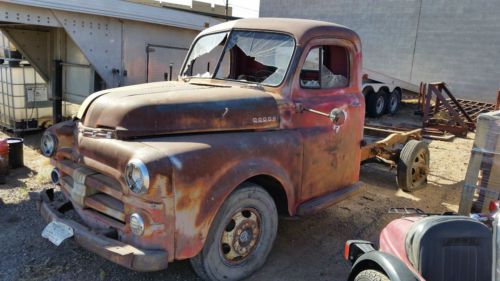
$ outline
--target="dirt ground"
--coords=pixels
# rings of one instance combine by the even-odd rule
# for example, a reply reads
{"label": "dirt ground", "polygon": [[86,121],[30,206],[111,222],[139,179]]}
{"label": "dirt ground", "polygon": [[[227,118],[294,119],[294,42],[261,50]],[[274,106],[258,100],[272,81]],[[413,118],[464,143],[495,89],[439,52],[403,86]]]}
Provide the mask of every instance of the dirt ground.
{"label": "dirt ground", "polygon": [[[467,139],[457,138],[450,142],[428,141],[431,153],[431,172],[427,187],[410,194],[398,190],[395,179],[395,171],[376,164],[367,164],[362,167],[361,179],[365,184],[363,191],[359,194],[317,214],[299,219],[280,218],[278,238],[266,265],[247,280],[346,280],[350,267],[342,258],[344,242],[349,239],[364,239],[378,242],[378,233],[388,222],[398,217],[387,213],[389,207],[417,207],[429,212],[457,211],[473,138],[471,133]],[[45,223],[38,214],[33,203],[29,200],[28,193],[38,191],[48,187],[50,167],[48,160],[36,152],[40,135],[30,135],[25,138],[25,168],[12,170],[6,185],[0,185],[0,266],[0,280],[198,280],[188,261],[174,262],[166,271],[151,273],[137,273],[121,267],[105,260],[81,248],[69,239],[57,248],[40,235]],[[411,109],[407,108],[393,118],[384,117],[376,122],[385,123],[412,117]]]}

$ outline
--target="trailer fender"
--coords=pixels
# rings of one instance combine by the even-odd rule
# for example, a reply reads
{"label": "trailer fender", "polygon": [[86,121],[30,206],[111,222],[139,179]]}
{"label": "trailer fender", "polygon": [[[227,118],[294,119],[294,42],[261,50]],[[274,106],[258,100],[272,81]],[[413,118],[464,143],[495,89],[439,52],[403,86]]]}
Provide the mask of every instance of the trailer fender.
{"label": "trailer fender", "polygon": [[373,251],[366,253],[359,257],[354,264],[348,279],[349,281],[353,281],[357,274],[364,270],[371,269],[377,270],[387,275],[388,278],[392,281],[419,281],[420,279],[399,259],[387,253],[382,252],[378,251]]}

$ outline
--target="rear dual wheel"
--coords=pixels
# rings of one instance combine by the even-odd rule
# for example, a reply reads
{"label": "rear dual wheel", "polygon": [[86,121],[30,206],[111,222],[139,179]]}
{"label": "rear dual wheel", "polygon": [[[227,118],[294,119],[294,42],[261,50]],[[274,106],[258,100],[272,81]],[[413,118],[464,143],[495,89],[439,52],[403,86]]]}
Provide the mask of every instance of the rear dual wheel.
{"label": "rear dual wheel", "polygon": [[239,280],[245,278],[258,269],[264,264],[270,252],[277,234],[278,216],[276,206],[270,195],[262,187],[253,184],[243,186],[232,193],[223,204],[213,222],[203,249],[198,255],[191,259],[192,267],[199,276],[205,280]]}
{"label": "rear dual wheel", "polygon": [[387,104],[385,94],[386,93],[381,90],[380,90],[376,92],[372,91],[367,95],[366,100],[366,107],[367,115],[375,118],[379,117],[384,114]]}
{"label": "rear dual wheel", "polygon": [[385,89],[381,89],[375,93],[372,89],[367,95],[366,98],[366,110],[368,116],[376,118],[381,116],[386,113],[392,115],[396,114],[400,107],[401,103],[401,90],[397,88],[390,93]]}
{"label": "rear dual wheel", "polygon": [[401,103],[401,91],[397,88],[392,91],[392,92],[388,94],[387,98],[387,102],[386,113],[392,115],[396,114],[400,107]]}

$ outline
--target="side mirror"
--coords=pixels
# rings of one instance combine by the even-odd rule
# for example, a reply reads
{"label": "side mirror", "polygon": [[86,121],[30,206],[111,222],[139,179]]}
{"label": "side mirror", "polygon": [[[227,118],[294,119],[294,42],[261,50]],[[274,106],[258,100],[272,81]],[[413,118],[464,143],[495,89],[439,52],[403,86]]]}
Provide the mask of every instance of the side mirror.
{"label": "side mirror", "polygon": [[340,125],[344,124],[345,120],[346,120],[346,116],[345,112],[341,109],[337,108],[333,108],[335,109],[332,109],[329,115],[329,119],[336,125]]}

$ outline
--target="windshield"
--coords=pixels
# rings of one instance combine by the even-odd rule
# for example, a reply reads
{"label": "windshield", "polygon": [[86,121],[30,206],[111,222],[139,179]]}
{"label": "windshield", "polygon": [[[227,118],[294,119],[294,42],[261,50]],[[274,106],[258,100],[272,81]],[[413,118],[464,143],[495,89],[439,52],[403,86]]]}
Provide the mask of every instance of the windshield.
{"label": "windshield", "polygon": [[[261,83],[266,85],[275,86],[279,85],[283,80],[292,57],[295,45],[292,37],[288,35],[266,32],[242,31],[235,31],[230,34],[226,33],[220,33],[207,35],[200,38],[193,47],[186,64],[182,73],[182,77],[192,77],[211,78],[256,83]],[[220,64],[217,70],[217,64],[220,59]],[[223,45],[227,45],[225,49]]]}

